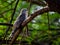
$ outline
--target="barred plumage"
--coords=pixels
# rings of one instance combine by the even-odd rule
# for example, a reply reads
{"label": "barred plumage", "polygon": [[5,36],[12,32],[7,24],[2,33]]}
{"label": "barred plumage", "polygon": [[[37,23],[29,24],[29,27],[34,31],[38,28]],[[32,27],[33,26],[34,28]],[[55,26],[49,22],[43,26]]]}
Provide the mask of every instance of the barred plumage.
{"label": "barred plumage", "polygon": [[23,8],[25,9],[22,9],[19,15],[14,23],[13,27],[15,28],[13,30],[9,37],[12,38],[14,34],[19,27],[21,27],[22,22],[26,19],[28,14],[27,13],[27,9]]}

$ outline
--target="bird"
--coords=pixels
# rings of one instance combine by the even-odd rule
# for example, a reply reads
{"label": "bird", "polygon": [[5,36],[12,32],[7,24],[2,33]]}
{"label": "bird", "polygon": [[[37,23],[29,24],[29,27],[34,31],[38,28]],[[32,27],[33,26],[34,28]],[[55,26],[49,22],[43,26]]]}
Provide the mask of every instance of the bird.
{"label": "bird", "polygon": [[60,0],[45,0],[48,5],[48,6],[51,12],[52,11],[60,13]]}
{"label": "bird", "polygon": [[23,28],[22,27],[21,25],[23,21],[27,18],[28,14],[28,10],[25,8],[23,9],[22,9],[19,15],[16,19],[16,20],[13,25],[13,29],[9,37],[11,39],[14,35],[17,29],[18,30],[19,28]]}

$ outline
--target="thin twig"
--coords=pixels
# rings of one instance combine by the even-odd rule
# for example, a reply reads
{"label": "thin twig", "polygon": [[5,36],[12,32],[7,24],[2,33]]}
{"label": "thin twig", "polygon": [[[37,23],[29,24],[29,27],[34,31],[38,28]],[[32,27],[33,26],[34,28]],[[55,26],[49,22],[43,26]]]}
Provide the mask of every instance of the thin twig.
{"label": "thin twig", "polygon": [[13,26],[13,24],[4,23],[0,23],[0,25],[11,26]]}
{"label": "thin twig", "polygon": [[[16,11],[16,10],[19,0],[17,0],[16,3],[14,10],[11,16],[11,19],[9,23],[11,24],[15,13]],[[4,40],[6,36],[8,31],[9,31],[10,27],[11,26],[9,26],[6,31],[5,33]]]}

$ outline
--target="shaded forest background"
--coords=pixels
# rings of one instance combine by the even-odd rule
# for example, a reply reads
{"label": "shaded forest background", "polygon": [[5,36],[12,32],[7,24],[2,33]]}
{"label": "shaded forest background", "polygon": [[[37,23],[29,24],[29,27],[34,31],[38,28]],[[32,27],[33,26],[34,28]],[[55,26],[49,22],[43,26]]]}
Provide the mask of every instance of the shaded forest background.
{"label": "shaded forest background", "polygon": [[[46,12],[42,14],[39,15],[30,22],[28,24],[28,35],[30,36],[26,37],[26,33],[24,29],[23,31],[19,36],[17,39],[17,40],[21,41],[19,40],[24,41],[28,43],[25,45],[30,45],[28,44],[35,45],[60,45],[60,14],[56,12],[53,12],[50,11]],[[46,6],[46,2],[43,0],[33,0],[33,2],[32,2],[25,0],[20,0],[16,8],[15,14],[14,12],[16,3],[17,0],[0,0],[0,39],[3,39],[6,31],[9,26],[5,25],[2,25],[2,22],[4,24],[5,23],[9,23],[13,24],[19,14],[21,9],[25,8],[29,8],[30,9],[29,14],[32,14],[37,11],[44,8]],[[13,28],[11,25],[10,28],[6,36],[6,38],[9,36]],[[12,16],[13,12],[14,14],[12,22],[11,21]],[[30,4],[31,2],[31,6],[30,8]],[[35,1],[35,2],[34,3],[34,1]]]}

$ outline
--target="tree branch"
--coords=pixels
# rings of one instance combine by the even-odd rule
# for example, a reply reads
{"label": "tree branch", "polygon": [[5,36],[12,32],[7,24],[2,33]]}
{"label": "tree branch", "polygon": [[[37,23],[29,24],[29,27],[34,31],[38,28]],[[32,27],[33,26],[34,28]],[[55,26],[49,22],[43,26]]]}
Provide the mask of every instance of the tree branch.
{"label": "tree branch", "polygon": [[[31,3],[33,4],[42,5],[46,5],[44,2],[36,0],[32,0]],[[26,1],[28,0],[24,0],[22,1]],[[30,0],[27,1],[30,2]]]}
{"label": "tree branch", "polygon": [[[46,7],[44,8],[40,10],[39,10],[33,14],[31,14],[22,24],[23,29],[24,27],[26,25],[37,16],[40,14],[42,14],[49,11],[49,9],[50,8]],[[9,45],[13,45],[14,42],[18,36],[22,31],[22,29],[20,28],[19,28],[14,35],[14,36],[11,41]]]}
{"label": "tree branch", "polygon": [[12,26],[14,25],[12,24],[4,23],[0,23],[0,25]]}
{"label": "tree branch", "polygon": [[[1,43],[6,44],[6,41],[8,42],[7,43],[8,45],[11,40],[3,40],[0,39],[0,45]],[[14,44],[19,44],[20,41],[18,40],[19,41],[15,41]]]}

